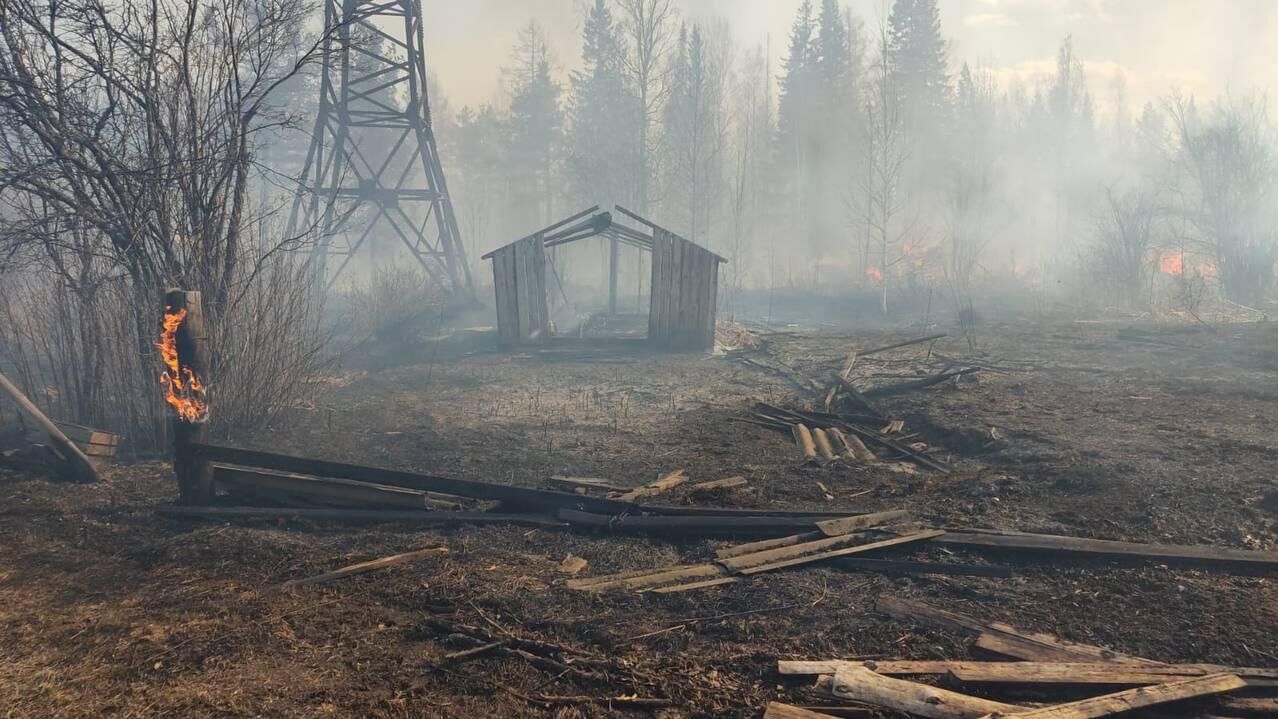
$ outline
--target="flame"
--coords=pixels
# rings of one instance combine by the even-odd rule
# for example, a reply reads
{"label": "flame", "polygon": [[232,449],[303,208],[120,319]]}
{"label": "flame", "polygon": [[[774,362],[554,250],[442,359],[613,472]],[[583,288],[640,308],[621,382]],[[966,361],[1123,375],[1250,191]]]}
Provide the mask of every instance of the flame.
{"label": "flame", "polygon": [[1015,261],[1013,265],[1013,273],[1016,275],[1020,275],[1024,273],[1024,269],[1022,265],[1019,261]]}
{"label": "flame", "polygon": [[176,334],[187,314],[187,310],[183,309],[173,312],[171,306],[166,306],[162,326],[161,340],[155,345],[160,351],[165,368],[161,375],[161,383],[165,389],[165,399],[176,411],[180,419],[187,422],[198,423],[206,421],[209,415],[209,409],[205,399],[205,387],[189,367],[180,366],[177,345]]}
{"label": "flame", "polygon": [[1159,257],[1159,266],[1162,273],[1175,276],[1183,274],[1184,270],[1184,258],[1183,253],[1176,252],[1164,253]]}
{"label": "flame", "polygon": [[883,277],[881,270],[877,267],[871,266],[865,272],[866,277],[875,282],[880,282]]}

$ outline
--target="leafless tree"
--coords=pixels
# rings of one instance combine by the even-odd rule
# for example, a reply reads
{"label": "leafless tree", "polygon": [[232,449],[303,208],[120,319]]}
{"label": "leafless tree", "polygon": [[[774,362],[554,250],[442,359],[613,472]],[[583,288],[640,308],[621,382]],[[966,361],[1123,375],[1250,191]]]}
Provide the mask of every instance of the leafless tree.
{"label": "leafless tree", "polygon": [[762,202],[772,127],[767,59],[762,48],[756,48],[745,59],[739,73],[735,76],[730,107],[731,124],[731,166],[728,173],[728,232],[727,255],[730,261],[727,270],[728,289],[726,306],[730,314],[735,311],[744,278],[749,271],[753,246],[759,227],[765,220]]}
{"label": "leafless tree", "polygon": [[877,265],[867,269],[872,274],[877,273],[880,287],[881,310],[885,315],[888,310],[888,281],[890,268],[902,259],[902,245],[911,233],[914,223],[905,217],[907,208],[901,185],[902,179],[910,157],[910,141],[906,132],[899,89],[889,61],[889,34],[886,22],[881,22],[878,31],[878,48],[870,69],[870,91],[865,106],[865,125],[864,158],[858,190],[852,198],[855,218],[863,229],[863,258],[873,257]]}
{"label": "leafless tree", "polygon": [[[0,200],[15,222],[4,229],[0,242],[11,251],[41,258],[37,267],[69,294],[58,299],[88,324],[78,331],[74,354],[57,370],[90,378],[107,342],[117,354],[120,341],[132,342],[133,371],[149,373],[159,293],[167,285],[202,290],[210,323],[224,347],[234,345],[232,317],[284,248],[300,239],[255,233],[271,212],[255,206],[248,187],[255,176],[254,135],[293,121],[287,112],[271,105],[272,92],[321,56],[321,38],[300,33],[314,8],[305,0],[125,0],[106,4],[92,0],[6,0],[0,10]],[[133,326],[125,335],[110,335],[94,302],[109,294],[112,309],[123,307]],[[215,348],[215,374],[225,369],[227,357]]]}
{"label": "leafless tree", "polygon": [[1154,248],[1155,228],[1158,212],[1153,195],[1139,188],[1121,192],[1108,187],[1104,194],[1104,201],[1094,220],[1093,240],[1086,254],[1088,275],[1109,300],[1119,307],[1131,309],[1146,305],[1145,292],[1150,282],[1151,252]]}
{"label": "leafless tree", "polygon": [[1174,96],[1166,103],[1177,134],[1176,165],[1181,181],[1179,210],[1202,236],[1215,262],[1224,295],[1235,302],[1252,305],[1260,303],[1273,284],[1275,261],[1278,257],[1278,212],[1274,211],[1278,194],[1278,157],[1268,116],[1266,99],[1262,96],[1220,100],[1207,113],[1199,109],[1192,98]]}
{"label": "leafless tree", "polygon": [[637,143],[637,211],[646,212],[649,199],[649,182],[651,170],[651,124],[659,114],[668,92],[667,80],[670,72],[668,57],[674,45],[676,34],[675,21],[678,14],[669,0],[616,0],[624,19],[624,29],[629,39],[630,48],[627,57],[627,69],[638,101],[639,117]]}

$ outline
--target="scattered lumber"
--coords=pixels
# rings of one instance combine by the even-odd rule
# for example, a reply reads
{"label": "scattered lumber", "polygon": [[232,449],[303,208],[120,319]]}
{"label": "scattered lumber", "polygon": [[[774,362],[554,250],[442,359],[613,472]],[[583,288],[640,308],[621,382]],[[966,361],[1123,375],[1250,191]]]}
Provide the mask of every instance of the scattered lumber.
{"label": "scattered lumber", "polygon": [[818,712],[791,705],[775,702],[769,702],[762,719],[837,719],[831,715]]}
{"label": "scattered lumber", "polygon": [[[744,561],[756,555],[748,555],[721,561],[725,564],[731,562],[735,564],[729,568],[742,574],[753,574],[771,571],[792,566],[825,560],[934,538],[943,534],[943,530],[926,530],[914,533],[858,545],[786,558],[761,564]],[[808,544],[819,544],[823,539]],[[805,545],[795,545],[800,548]]]}
{"label": "scattered lumber", "polygon": [[860,438],[854,435],[848,436],[841,430],[837,428],[831,428],[827,431],[834,437],[837,444],[841,445],[843,458],[869,463],[877,461],[877,457],[867,448]]}
{"label": "scattered lumber", "polygon": [[356,508],[360,507],[381,508],[459,510],[461,505],[457,498],[413,489],[333,478],[324,478],[292,473],[213,463],[214,482],[229,489],[283,500],[286,504],[298,499],[317,504]]}
{"label": "scattered lumber", "polygon": [[418,510],[392,510],[266,507],[176,506],[157,508],[157,513],[168,516],[217,520],[246,519],[329,521],[360,523],[390,522],[415,524],[421,526],[456,526],[470,524],[504,524],[548,528],[564,528],[565,524],[552,518],[537,515],[476,512],[430,512]]}
{"label": "scattered lumber", "polygon": [[868,398],[880,398],[937,385],[958,377],[983,371],[979,367],[969,367],[958,370],[946,370],[925,379],[905,382],[873,388],[863,393]]}
{"label": "scattered lumber", "polygon": [[829,686],[831,693],[838,698],[863,702],[905,713],[936,719],[973,719],[986,716],[1019,713],[1025,711],[1025,707],[978,698],[923,684],[883,676],[863,666],[850,665],[839,668]]}
{"label": "scattered lumber", "polygon": [[843,427],[862,439],[870,441],[907,457],[916,463],[945,474],[952,473],[952,468],[948,465],[933,458],[927,454],[916,450],[904,444],[888,438],[877,432],[865,429],[852,424],[847,424]]}
{"label": "scattered lumber", "polygon": [[822,520],[811,517],[765,516],[741,515],[719,516],[692,515],[686,516],[647,515],[631,514],[607,515],[584,512],[566,508],[559,510],[557,516],[561,520],[575,526],[605,529],[616,532],[634,531],[639,532],[680,534],[684,533],[707,534],[725,533],[740,534],[771,535],[818,526]]}
{"label": "scattered lumber", "polygon": [[701,494],[714,492],[744,486],[748,483],[746,478],[742,476],[734,476],[726,478],[693,484],[688,486],[687,491],[693,494]]}
{"label": "scattered lumber", "polygon": [[[1018,713],[1023,719],[1095,719],[1140,708],[1232,691],[1246,686],[1246,682],[1234,675],[1223,673],[1166,682],[1087,699]],[[991,719],[1005,712],[995,711],[987,712],[986,717]]]}
{"label": "scattered lumber", "polygon": [[806,459],[813,461],[817,460],[817,451],[814,438],[812,433],[807,426],[801,423],[795,423],[791,428],[796,445],[800,447]]}
{"label": "scattered lumber", "polygon": [[657,495],[687,482],[689,478],[685,470],[677,469],[662,476],[650,483],[609,496],[620,501],[631,503],[640,498]]}
{"label": "scattered lumber", "polygon": [[425,558],[429,556],[448,553],[448,547],[436,547],[398,554],[346,566],[336,570],[298,580],[289,580],[283,583],[279,588],[290,588],[298,586],[328,582],[392,566]]}
{"label": "scattered lumber", "polygon": [[[853,349],[848,355],[838,375],[846,382],[850,377],[851,371],[857,359],[857,352]],[[833,403],[840,389],[840,384],[836,382],[831,384],[827,392],[823,405],[826,412],[831,412],[833,408]]]}
{"label": "scattered lumber", "polygon": [[1069,555],[1117,560],[1137,560],[1235,570],[1274,571],[1278,568],[1278,552],[1235,549],[1209,546],[1148,544],[1039,534],[1017,533],[1002,534],[960,531],[948,534],[938,542],[974,549],[1006,551],[1043,552],[1055,555]]}
{"label": "scattered lumber", "polygon": [[1000,623],[984,623],[963,615],[934,607],[918,601],[882,595],[878,601],[878,610],[894,617],[914,620],[949,630],[972,633],[995,639],[1002,649],[999,653],[1031,661],[1068,662],[1111,662],[1121,664],[1163,666],[1160,662],[1122,654],[1104,648],[1062,640],[1047,634],[1023,633],[1008,625]]}
{"label": "scattered lumber", "polygon": [[76,481],[87,482],[96,482],[99,478],[97,470],[88,456],[18,388],[0,372],[0,388],[15,402],[21,413],[33,422],[48,436],[51,449],[62,461],[66,468],[68,477]]}

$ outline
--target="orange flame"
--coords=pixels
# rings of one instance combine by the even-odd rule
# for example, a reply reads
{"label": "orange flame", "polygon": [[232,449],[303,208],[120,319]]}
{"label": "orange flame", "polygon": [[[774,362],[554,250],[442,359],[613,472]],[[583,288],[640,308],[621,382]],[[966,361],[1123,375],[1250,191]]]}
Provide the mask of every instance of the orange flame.
{"label": "orange flame", "polygon": [[161,340],[156,344],[166,369],[161,373],[161,383],[165,389],[165,399],[176,411],[180,419],[187,422],[198,423],[206,421],[209,415],[209,409],[205,399],[205,387],[189,367],[180,366],[178,354],[176,334],[187,314],[187,310],[183,309],[173,312],[171,306],[166,306],[162,326]]}
{"label": "orange flame", "polygon": [[1184,257],[1182,253],[1177,252],[1171,253],[1164,253],[1160,256],[1159,261],[1160,270],[1162,273],[1175,276],[1183,274],[1184,270]]}
{"label": "orange flame", "polygon": [[878,267],[870,266],[865,273],[866,277],[875,282],[881,281],[883,276],[881,271]]}

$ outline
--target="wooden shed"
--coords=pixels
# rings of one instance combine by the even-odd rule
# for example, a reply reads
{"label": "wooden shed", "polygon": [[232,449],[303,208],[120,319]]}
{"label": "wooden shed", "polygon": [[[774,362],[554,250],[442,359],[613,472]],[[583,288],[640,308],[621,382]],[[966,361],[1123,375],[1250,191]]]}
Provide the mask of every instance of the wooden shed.
{"label": "wooden shed", "polygon": [[[546,285],[546,249],[593,237],[602,237],[614,244],[627,244],[652,253],[647,341],[658,347],[675,350],[712,350],[714,343],[719,267],[726,259],[618,205],[615,209],[640,227],[635,227],[616,221],[610,211],[598,212],[598,206],[579,212],[539,231],[484,255],[482,259],[492,259],[499,342],[504,347],[545,342],[551,338]],[[609,254],[609,307],[615,312],[617,288],[617,252]]]}

